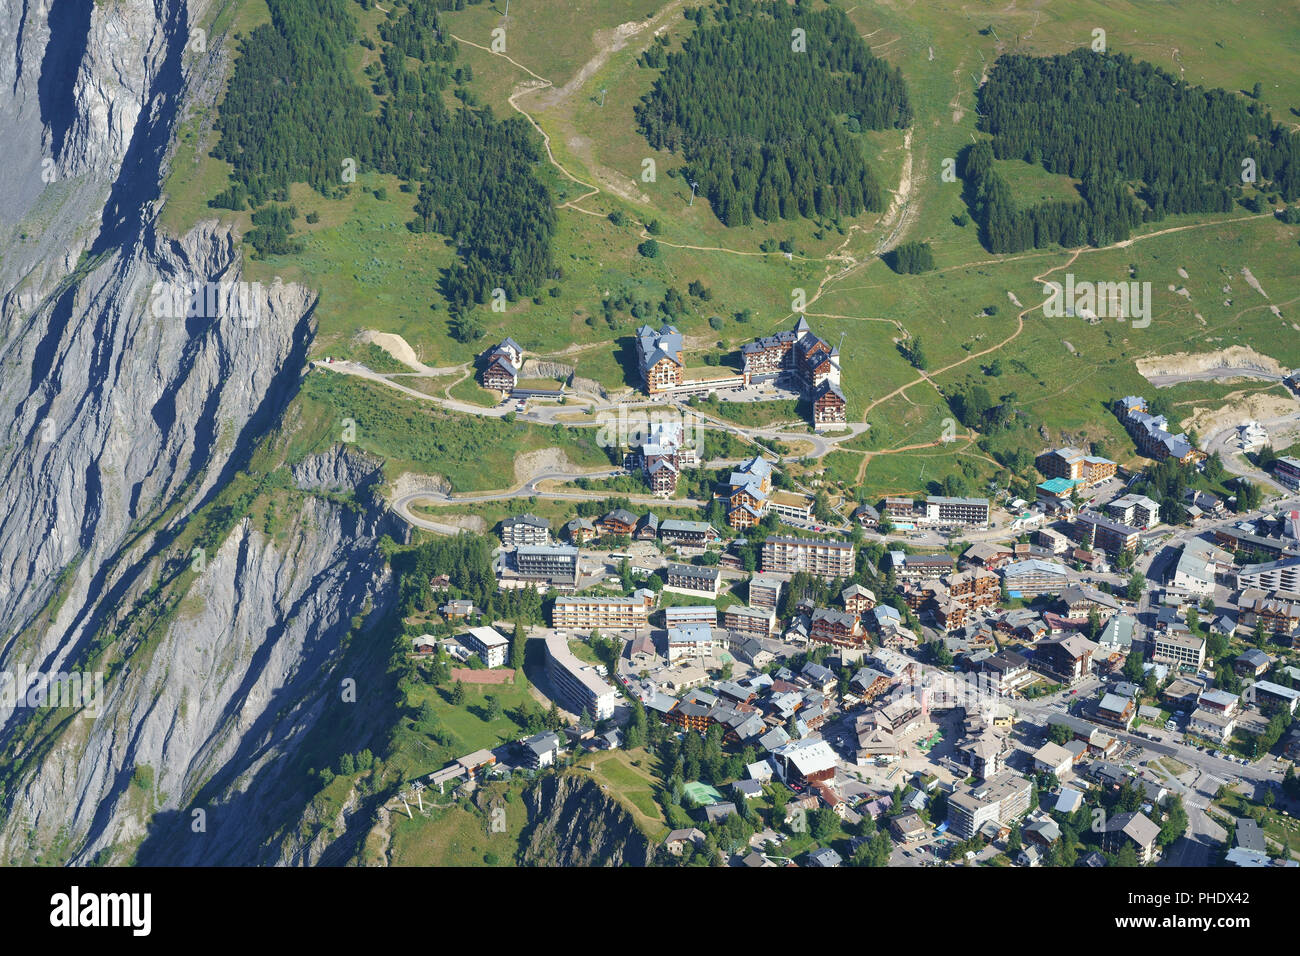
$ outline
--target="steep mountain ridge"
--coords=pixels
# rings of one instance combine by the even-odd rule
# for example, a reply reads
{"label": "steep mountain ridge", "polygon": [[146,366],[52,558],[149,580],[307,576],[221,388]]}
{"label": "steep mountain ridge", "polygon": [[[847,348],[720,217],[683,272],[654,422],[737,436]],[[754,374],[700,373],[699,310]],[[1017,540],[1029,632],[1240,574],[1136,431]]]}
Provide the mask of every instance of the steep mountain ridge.
{"label": "steep mountain ridge", "polygon": [[[291,752],[336,702],[349,635],[386,610],[388,576],[377,543],[406,533],[368,493],[371,475],[354,460],[327,454],[305,466],[345,493],[361,487],[355,508],[318,493],[311,474],[302,474],[294,512],[276,537],[243,518],[197,563],[172,547],[188,521],[221,494],[295,394],[312,336],[314,293],[292,283],[242,287],[237,237],[208,221],[179,237],[164,236],[156,223],[167,152],[189,83],[221,48],[215,37],[206,58],[185,53],[190,27],[207,13],[207,2],[70,3],[9,5],[0,11],[0,37],[12,38],[19,55],[0,68],[0,121],[13,130],[0,171],[4,251],[0,272],[0,670],[59,672],[91,665],[108,676],[100,716],[62,721],[31,708],[0,715],[0,859],[84,862],[138,858],[154,862],[308,862],[296,822],[311,793]],[[198,283],[236,283],[239,306],[172,315],[173,291]],[[171,607],[154,626],[137,634],[132,614],[141,607]],[[358,691],[356,712],[387,705],[372,685]],[[372,665],[381,667],[390,649],[380,648]],[[365,720],[347,723],[362,738]]]}

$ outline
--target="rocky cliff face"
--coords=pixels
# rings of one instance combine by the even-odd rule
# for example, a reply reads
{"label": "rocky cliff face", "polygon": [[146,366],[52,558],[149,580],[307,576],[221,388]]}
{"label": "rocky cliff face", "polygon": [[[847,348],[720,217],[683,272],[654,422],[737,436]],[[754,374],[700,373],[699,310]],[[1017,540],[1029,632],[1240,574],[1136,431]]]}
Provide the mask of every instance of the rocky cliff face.
{"label": "rocky cliff face", "polygon": [[[295,512],[275,539],[244,519],[205,560],[169,625],[145,644],[113,646],[127,608],[161,581],[175,534],[243,467],[254,444],[278,420],[297,387],[313,331],[311,291],[285,283],[244,290],[236,306],[205,296],[202,306],[175,313],[173,289],[241,281],[236,238],[209,222],[176,239],[160,232],[156,218],[169,143],[192,80],[222,55],[221,38],[211,38],[206,59],[185,51],[190,29],[207,11],[207,0],[27,1],[0,5],[0,45],[18,52],[0,62],[0,127],[6,130],[0,190],[0,671],[75,669],[98,643],[125,658],[96,719],[78,719],[36,739],[22,731],[29,713],[0,714],[0,764],[9,774],[1,800],[0,860],[20,859],[58,842],[72,862],[119,857],[138,844],[142,859],[182,862],[296,862],[304,859],[284,823],[302,795],[285,782],[286,757],[338,691],[340,643],[356,615],[385,608],[387,582],[376,544],[383,532],[402,534],[366,494],[376,469],[356,456],[327,456],[304,463],[296,477],[303,489],[360,490],[361,508],[344,508],[327,496],[297,495]],[[158,840],[157,832],[194,834],[194,839]],[[205,830],[191,826],[194,809],[205,811]]]}
{"label": "rocky cliff face", "polygon": [[560,773],[545,777],[523,795],[530,817],[530,826],[521,839],[521,862],[527,865],[550,866],[645,866],[647,861],[648,844],[645,836],[637,827],[630,813],[589,778],[577,773]]}

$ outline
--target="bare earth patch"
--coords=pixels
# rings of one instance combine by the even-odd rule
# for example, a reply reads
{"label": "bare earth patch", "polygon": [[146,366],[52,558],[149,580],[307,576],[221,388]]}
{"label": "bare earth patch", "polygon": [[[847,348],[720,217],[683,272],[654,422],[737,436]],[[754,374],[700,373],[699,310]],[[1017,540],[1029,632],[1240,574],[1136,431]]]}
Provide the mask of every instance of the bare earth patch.
{"label": "bare earth patch", "polygon": [[492,670],[482,670],[470,668],[451,668],[450,672],[452,679],[466,684],[489,685],[513,684],[515,673],[511,670],[500,669]]}
{"label": "bare earth patch", "polygon": [[1248,268],[1242,267],[1242,275],[1248,285],[1266,299],[1269,297],[1261,285]]}
{"label": "bare earth patch", "polygon": [[1225,396],[1225,405],[1213,409],[1194,406],[1192,415],[1180,422],[1180,429],[1194,429],[1201,435],[1210,435],[1248,420],[1267,421],[1296,414],[1300,406],[1293,397],[1272,394],[1235,392]]}
{"label": "bare earth patch", "polygon": [[1233,346],[1228,348],[1210,352],[1198,353],[1181,352],[1169,355],[1144,358],[1136,360],[1136,367],[1139,374],[1150,380],[1157,377],[1189,375],[1220,369],[1241,369],[1244,375],[1254,371],[1285,378],[1289,371],[1274,359],[1246,346]]}
{"label": "bare earth patch", "polygon": [[416,371],[423,372],[432,371],[429,367],[424,365],[419,359],[413,348],[400,335],[372,330],[363,330],[359,336],[360,341],[374,344],[385,351],[396,360]]}
{"label": "bare earth patch", "polygon": [[568,470],[574,471],[579,470],[572,466],[563,450],[554,448],[544,448],[517,455],[514,464],[514,474],[516,483],[523,483],[541,472]]}

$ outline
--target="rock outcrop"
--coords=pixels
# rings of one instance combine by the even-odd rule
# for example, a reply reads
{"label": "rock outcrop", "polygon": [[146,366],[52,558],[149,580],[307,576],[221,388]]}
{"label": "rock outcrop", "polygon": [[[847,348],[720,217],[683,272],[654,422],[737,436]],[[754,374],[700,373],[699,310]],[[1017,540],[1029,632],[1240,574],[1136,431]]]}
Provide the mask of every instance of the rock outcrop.
{"label": "rock outcrop", "polygon": [[548,866],[645,866],[648,858],[648,840],[636,825],[630,813],[590,778],[578,773],[564,772],[544,777],[523,795],[530,817],[530,825],[521,838],[521,862],[527,865]]}
{"label": "rock outcrop", "polygon": [[[6,131],[6,162],[0,165],[0,650],[0,671],[69,672],[101,659],[112,666],[97,716],[42,724],[31,707],[0,715],[0,860],[120,861],[251,864],[328,862],[330,853],[301,818],[312,793],[305,760],[330,761],[332,745],[359,751],[371,722],[382,732],[389,702],[377,688],[390,648],[357,649],[350,636],[388,609],[391,588],[377,542],[406,533],[373,496],[378,471],[358,454],[336,451],[301,463],[273,528],[240,515],[189,571],[172,546],[186,527],[229,486],[296,393],[312,337],[314,292],[288,283],[245,284],[236,236],[208,221],[175,238],[158,226],[162,185],[178,117],[193,86],[207,87],[227,39],[210,36],[205,55],[186,50],[191,28],[208,12],[208,2],[17,3],[0,6],[0,41],[17,53],[0,64],[0,123]],[[237,288],[237,304],[206,295],[177,314],[175,289]],[[359,683],[354,709],[338,719],[339,685],[348,678]],[[143,628],[140,609],[170,608]],[[322,733],[323,714],[343,729]]]}

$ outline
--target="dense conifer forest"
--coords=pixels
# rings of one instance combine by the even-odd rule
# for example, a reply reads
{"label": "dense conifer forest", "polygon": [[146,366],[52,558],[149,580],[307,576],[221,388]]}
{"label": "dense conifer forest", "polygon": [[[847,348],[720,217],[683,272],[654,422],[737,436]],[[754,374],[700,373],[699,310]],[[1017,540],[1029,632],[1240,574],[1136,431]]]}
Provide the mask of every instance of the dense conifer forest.
{"label": "dense conifer forest", "polygon": [[[454,312],[488,300],[492,289],[502,287],[509,298],[531,293],[552,272],[553,201],[536,168],[543,158],[537,136],[523,119],[496,120],[490,109],[448,108],[442,94],[468,72],[454,68],[457,48],[440,26],[439,10],[458,7],[458,0],[405,0],[395,4],[380,29],[381,59],[366,70],[372,88],[366,89],[347,68],[347,51],[359,38],[348,0],[268,0],[272,23],[260,26],[244,38],[219,119],[220,141],[213,154],[233,164],[232,185],[213,202],[229,208],[260,207],[272,200],[287,201],[290,182],[305,182],[328,197],[345,191],[347,160],[421,185],[412,230],[444,234],[456,244],[461,261],[446,275],[444,291]],[[295,245],[263,241],[258,252],[292,251]]]}
{"label": "dense conifer forest", "polygon": [[883,208],[884,192],[865,161],[860,130],[909,126],[912,115],[901,73],[873,55],[841,10],[828,9],[813,13],[806,6],[736,0],[717,11],[718,21],[705,26],[703,9],[694,12],[700,27],[674,54],[653,46],[642,62],[664,70],[636,109],[639,126],[653,148],[679,152],[687,162],[684,174],[698,186],[724,225],[749,224],[755,216],[764,220],[848,216]]}
{"label": "dense conifer forest", "polygon": [[[1300,196],[1300,139],[1275,122],[1258,103],[1236,93],[1191,86],[1156,67],[1127,57],[1077,50],[1065,55],[1041,58],[1016,54],[1000,57],[980,92],[981,125],[994,139],[966,148],[962,171],[984,244],[991,252],[1004,253],[1051,245],[1103,245],[1127,238],[1135,225],[1174,213],[1228,212],[1242,192],[1243,160],[1254,165],[1255,185],[1288,201]],[[1020,159],[1081,181],[1079,202],[1052,202],[1017,209],[1009,187],[994,167],[994,159]]]}

